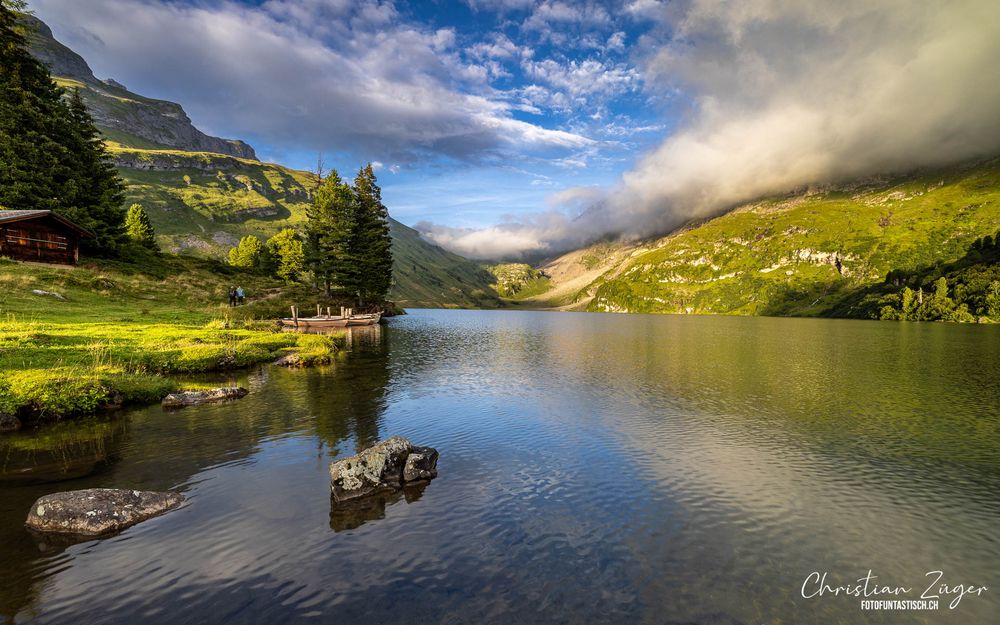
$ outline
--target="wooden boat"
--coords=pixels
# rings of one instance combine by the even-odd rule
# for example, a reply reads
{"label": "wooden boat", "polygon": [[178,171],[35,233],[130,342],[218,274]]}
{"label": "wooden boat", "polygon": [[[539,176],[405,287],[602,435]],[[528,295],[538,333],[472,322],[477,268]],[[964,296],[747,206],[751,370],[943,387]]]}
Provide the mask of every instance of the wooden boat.
{"label": "wooden boat", "polygon": [[331,309],[327,308],[327,314],[323,316],[321,307],[317,304],[317,314],[312,317],[300,317],[296,306],[292,306],[292,317],[280,319],[282,326],[298,328],[335,328],[351,326],[364,326],[377,324],[380,320],[381,313],[354,315],[352,309],[342,307],[340,316],[334,316],[329,313]]}
{"label": "wooden boat", "polygon": [[292,318],[282,318],[281,322],[283,326],[301,328],[330,328],[345,327],[349,324],[350,318],[323,316],[318,317]]}
{"label": "wooden boat", "polygon": [[360,326],[373,325],[379,323],[381,317],[381,313],[354,315],[348,317],[348,326]]}

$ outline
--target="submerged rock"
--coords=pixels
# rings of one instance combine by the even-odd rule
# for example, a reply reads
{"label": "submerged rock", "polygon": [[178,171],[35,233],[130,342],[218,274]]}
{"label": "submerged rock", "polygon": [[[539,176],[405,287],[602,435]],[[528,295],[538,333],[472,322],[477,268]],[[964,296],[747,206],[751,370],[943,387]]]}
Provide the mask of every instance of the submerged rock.
{"label": "submerged rock", "polygon": [[185,500],[180,493],[113,489],[87,489],[56,493],[42,497],[35,502],[26,520],[26,526],[34,531],[93,536],[121,530],[177,507]]}
{"label": "submerged rock", "polygon": [[162,401],[163,407],[180,407],[240,399],[248,394],[248,390],[241,387],[225,387],[201,391],[188,391],[170,394],[165,397]]}
{"label": "submerged rock", "polygon": [[415,447],[405,438],[396,436],[381,442],[355,456],[336,461],[330,464],[331,487],[333,498],[337,501],[349,500],[377,493],[400,489],[406,482],[427,480],[436,476],[437,451],[428,447]]}

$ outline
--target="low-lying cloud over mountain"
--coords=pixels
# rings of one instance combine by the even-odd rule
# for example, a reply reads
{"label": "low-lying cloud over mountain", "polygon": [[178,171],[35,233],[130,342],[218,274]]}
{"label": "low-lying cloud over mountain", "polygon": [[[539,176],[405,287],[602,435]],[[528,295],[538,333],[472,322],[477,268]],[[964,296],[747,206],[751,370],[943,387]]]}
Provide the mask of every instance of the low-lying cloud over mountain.
{"label": "low-lying cloud over mountain", "polygon": [[1000,151],[1000,81],[996,80],[1000,46],[1000,4],[987,0],[843,0],[835,2],[788,0],[695,1],[674,3],[639,0],[629,7],[658,21],[641,43],[643,81],[649,94],[691,100],[690,118],[623,175],[620,182],[581,210],[563,209],[485,230],[463,231],[425,226],[427,237],[473,257],[502,255],[572,247],[602,236],[640,237],[663,233],[693,218],[716,214],[738,202],[811,184],[943,164]]}
{"label": "low-lying cloud over mountain", "polygon": [[990,0],[446,0],[433,3],[397,0],[31,0],[31,6],[65,43],[85,56],[99,75],[118,78],[137,91],[183,103],[196,125],[213,134],[250,139],[264,156],[303,168],[322,149],[342,168],[370,160],[384,163],[386,202],[408,223],[419,222],[426,237],[466,255],[488,257],[555,251],[607,236],[640,237],[663,233],[693,218],[716,214],[743,200],[816,183],[945,163],[1000,151],[1000,82],[996,78],[1000,47],[1000,3]]}

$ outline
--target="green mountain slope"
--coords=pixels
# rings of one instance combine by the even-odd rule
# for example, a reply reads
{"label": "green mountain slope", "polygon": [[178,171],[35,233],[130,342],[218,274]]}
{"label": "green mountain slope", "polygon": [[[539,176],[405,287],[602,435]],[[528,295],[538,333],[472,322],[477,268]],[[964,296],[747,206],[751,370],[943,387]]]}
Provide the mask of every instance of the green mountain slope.
{"label": "green mountain slope", "polygon": [[[586,275],[588,281],[576,284],[572,300],[577,307],[593,311],[660,313],[701,313],[789,315],[850,314],[843,303],[859,292],[878,283],[892,270],[915,270],[963,258],[975,238],[994,234],[1000,227],[1000,158],[896,179],[881,179],[818,189],[743,205],[728,213],[654,241],[641,244],[604,244],[598,253],[574,252],[542,267],[559,288],[561,275]],[[588,259],[597,266],[600,276],[586,266]]]}
{"label": "green mountain slope", "polygon": [[[162,248],[173,252],[220,258],[245,235],[269,237],[286,227],[301,226],[316,183],[314,174],[257,161],[219,154],[187,152],[176,150],[146,150],[128,147],[109,141],[109,149],[127,186],[127,202],[139,202],[147,209]],[[456,306],[465,307],[493,307],[499,303],[490,286],[493,278],[476,263],[446,251],[422,239],[415,230],[391,219],[394,260],[394,284],[389,297],[403,306],[418,307]]]}

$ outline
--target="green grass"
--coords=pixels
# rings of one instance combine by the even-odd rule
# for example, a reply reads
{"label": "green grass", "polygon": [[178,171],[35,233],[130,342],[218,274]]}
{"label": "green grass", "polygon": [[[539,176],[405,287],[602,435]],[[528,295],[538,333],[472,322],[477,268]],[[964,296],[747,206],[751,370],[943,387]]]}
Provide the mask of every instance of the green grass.
{"label": "green grass", "polygon": [[488,271],[494,276],[496,282],[492,286],[502,298],[514,300],[521,300],[542,295],[552,288],[551,280],[541,271],[533,268],[529,265],[524,263],[503,263],[488,267]]}
{"label": "green grass", "polygon": [[[166,256],[160,258],[155,273],[144,273],[122,263],[88,263],[78,268],[57,268],[0,261],[0,287],[6,295],[0,308],[0,410],[36,419],[53,419],[94,412],[102,407],[122,403],[156,401],[180,386],[170,375],[238,368],[274,360],[288,351],[298,351],[306,364],[328,363],[344,338],[336,335],[318,336],[280,332],[274,320],[290,301],[304,302],[307,294],[267,279],[240,273],[212,262]],[[248,289],[249,305],[231,310],[226,300],[228,285],[237,283]],[[34,294],[34,289],[60,294],[63,298]]]}
{"label": "green grass", "polygon": [[[793,315],[823,315],[857,292],[881,281],[890,270],[912,270],[961,258],[975,238],[1000,230],[1000,161],[995,159],[853,188],[841,188],[755,202],[662,239],[608,273],[585,290],[596,292],[587,309],[595,311]],[[843,269],[839,273],[834,261],[839,254]]]}

